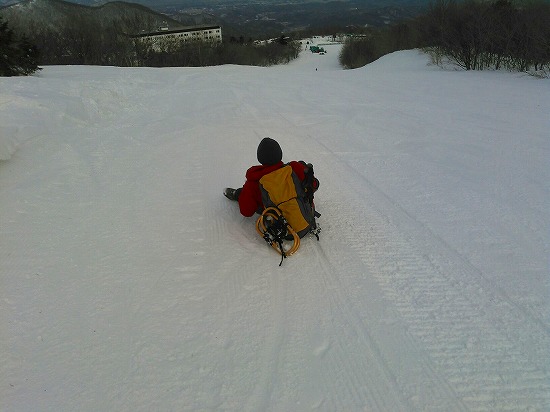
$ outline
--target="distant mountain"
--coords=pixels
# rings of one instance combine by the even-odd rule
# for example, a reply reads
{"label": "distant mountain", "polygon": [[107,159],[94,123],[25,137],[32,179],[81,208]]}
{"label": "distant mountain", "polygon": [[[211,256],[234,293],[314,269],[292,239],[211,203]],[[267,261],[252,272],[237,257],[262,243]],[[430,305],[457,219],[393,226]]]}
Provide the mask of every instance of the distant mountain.
{"label": "distant mountain", "polygon": [[[160,27],[171,29],[180,29],[186,26],[202,24],[201,19],[191,15],[186,21],[178,21],[166,15],[138,4],[118,1],[90,6],[59,0],[25,0],[20,2],[0,8],[0,16],[9,22],[10,27],[26,32],[31,29],[43,28],[51,30],[58,30],[69,22],[79,22],[84,21],[101,26],[116,24],[126,24],[123,30],[136,32],[156,30]],[[211,19],[208,24],[212,23]]]}

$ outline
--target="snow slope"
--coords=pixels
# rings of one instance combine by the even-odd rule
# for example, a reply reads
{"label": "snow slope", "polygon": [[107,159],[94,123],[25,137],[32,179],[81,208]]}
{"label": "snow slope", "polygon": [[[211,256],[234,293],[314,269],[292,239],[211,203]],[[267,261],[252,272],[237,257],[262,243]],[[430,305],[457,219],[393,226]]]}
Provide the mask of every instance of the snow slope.
{"label": "snow slope", "polygon": [[[550,410],[550,319],[549,280],[550,200],[549,81],[505,72],[466,72],[436,69],[419,51],[397,52],[359,70],[341,71],[337,63],[338,45],[331,45],[324,57],[306,52],[288,66],[266,68],[246,67],[176,68],[48,67],[32,78],[0,78],[0,158],[0,241],[0,410],[5,411],[459,411]],[[265,135],[279,140],[286,160],[303,159],[314,163],[321,186],[315,201],[320,212],[321,240],[303,239],[301,249],[279,267],[279,257],[255,233],[254,220],[241,217],[236,206],[221,196],[222,187],[242,185],[246,168],[255,163],[256,145]]]}

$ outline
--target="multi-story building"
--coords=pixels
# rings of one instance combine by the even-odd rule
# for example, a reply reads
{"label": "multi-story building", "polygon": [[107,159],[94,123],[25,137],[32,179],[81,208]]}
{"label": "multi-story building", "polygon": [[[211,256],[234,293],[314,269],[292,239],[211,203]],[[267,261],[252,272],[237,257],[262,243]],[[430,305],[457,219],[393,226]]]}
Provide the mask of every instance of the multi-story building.
{"label": "multi-story building", "polygon": [[222,41],[222,31],[221,26],[195,26],[182,29],[174,30],[163,29],[163,28],[153,32],[142,33],[131,36],[132,38],[140,40],[140,41],[150,43],[155,50],[160,50],[165,46],[169,44],[185,42],[207,42],[218,43]]}

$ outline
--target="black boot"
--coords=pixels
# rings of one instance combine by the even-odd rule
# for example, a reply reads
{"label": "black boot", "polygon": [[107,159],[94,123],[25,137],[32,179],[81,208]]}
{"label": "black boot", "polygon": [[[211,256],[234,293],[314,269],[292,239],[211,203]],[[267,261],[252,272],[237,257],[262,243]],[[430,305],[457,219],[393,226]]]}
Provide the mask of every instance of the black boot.
{"label": "black boot", "polygon": [[238,201],[239,196],[242,189],[225,188],[223,192],[224,196],[230,200],[234,201]]}

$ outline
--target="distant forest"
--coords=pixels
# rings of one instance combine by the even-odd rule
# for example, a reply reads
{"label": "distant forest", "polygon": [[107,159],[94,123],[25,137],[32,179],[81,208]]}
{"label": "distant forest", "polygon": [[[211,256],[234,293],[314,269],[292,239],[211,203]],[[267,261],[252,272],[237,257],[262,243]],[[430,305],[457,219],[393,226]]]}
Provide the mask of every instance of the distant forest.
{"label": "distant forest", "polygon": [[367,31],[364,36],[350,39],[343,48],[340,57],[341,64],[347,68],[361,67],[392,51],[417,48],[422,48],[428,52],[436,64],[450,63],[466,70],[506,69],[513,71],[526,71],[533,70],[543,77],[550,77],[550,3],[543,1],[526,2],[519,4],[511,0],[482,1],[470,0],[461,1],[447,0],[437,0],[420,16],[385,28]]}
{"label": "distant forest", "polygon": [[[9,20],[2,23],[5,31],[10,33],[10,53],[2,53],[0,57],[8,55],[18,56],[9,60],[21,59],[26,50],[32,50],[32,58],[37,65],[84,65],[141,66],[159,67],[172,66],[208,66],[226,64],[234,64],[264,66],[286,63],[298,56],[300,49],[300,45],[284,36],[276,38],[269,42],[255,43],[250,39],[229,37],[223,43],[195,42],[184,43],[166,42],[155,45],[132,38],[128,33],[137,33],[141,27],[151,27],[151,22],[145,17],[124,17],[116,21],[107,22],[94,16],[72,16],[54,27],[42,25],[26,25],[27,30],[16,30],[9,27]],[[7,36],[0,43],[6,43]]]}

